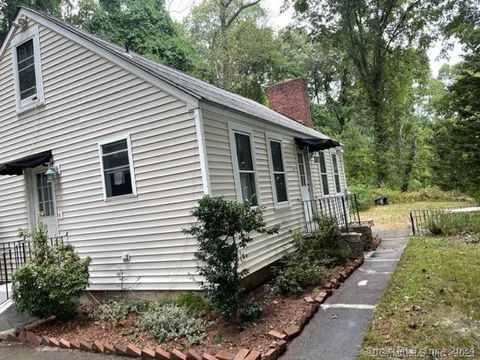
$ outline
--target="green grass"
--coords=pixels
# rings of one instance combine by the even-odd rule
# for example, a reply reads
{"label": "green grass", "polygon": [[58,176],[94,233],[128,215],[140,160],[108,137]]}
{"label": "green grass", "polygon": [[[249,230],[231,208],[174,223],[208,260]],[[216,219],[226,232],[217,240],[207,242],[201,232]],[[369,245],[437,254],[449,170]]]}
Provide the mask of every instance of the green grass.
{"label": "green grass", "polygon": [[[390,348],[441,349],[448,351],[457,348],[475,348],[475,358],[480,358],[480,244],[467,244],[456,238],[412,237],[379,305],[375,310],[374,317],[365,336],[363,345],[358,359],[376,359],[383,358],[370,356],[369,349]],[[467,358],[450,356],[443,358]]]}
{"label": "green grass", "polygon": [[367,220],[369,219],[374,220],[375,225],[374,230],[409,228],[410,226],[409,214],[410,210],[421,209],[437,209],[471,205],[471,202],[463,201],[416,201],[418,202],[404,203],[400,203],[383,206],[376,206],[360,213],[361,220]]}

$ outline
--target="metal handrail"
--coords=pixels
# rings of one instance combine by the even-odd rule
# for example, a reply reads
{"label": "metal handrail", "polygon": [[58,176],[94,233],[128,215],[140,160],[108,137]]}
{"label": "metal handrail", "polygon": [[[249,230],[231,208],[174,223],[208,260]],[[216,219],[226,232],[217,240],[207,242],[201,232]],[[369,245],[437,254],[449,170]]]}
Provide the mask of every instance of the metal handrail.
{"label": "metal handrail", "polygon": [[354,193],[344,192],[346,193],[335,195],[331,195],[310,200],[300,200],[303,206],[305,225],[305,231],[308,233],[315,231],[317,227],[315,220],[315,214],[319,213],[333,217],[336,221],[339,227],[344,227],[346,232],[349,232],[349,226],[356,224],[360,225],[361,221],[359,212],[357,195]]}

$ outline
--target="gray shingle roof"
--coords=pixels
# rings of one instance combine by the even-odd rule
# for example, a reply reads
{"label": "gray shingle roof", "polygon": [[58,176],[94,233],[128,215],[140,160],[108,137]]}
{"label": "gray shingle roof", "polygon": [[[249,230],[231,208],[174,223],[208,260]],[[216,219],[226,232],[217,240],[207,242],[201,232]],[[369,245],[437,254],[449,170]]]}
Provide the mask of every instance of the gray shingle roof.
{"label": "gray shingle roof", "polygon": [[77,28],[63,21],[39,11],[27,7],[22,5],[20,8],[24,8],[52,22],[68,31],[72,32],[123,59],[143,69],[156,76],[160,79],[201,100],[226,107],[235,111],[262,119],[267,121],[296,131],[309,137],[325,139],[329,139],[329,137],[315,130],[305,126],[265,106],[254,101],[233,93],[224,90],[172,68],[158,63],[132,52],[126,53],[124,49],[100,38],[92,34]]}

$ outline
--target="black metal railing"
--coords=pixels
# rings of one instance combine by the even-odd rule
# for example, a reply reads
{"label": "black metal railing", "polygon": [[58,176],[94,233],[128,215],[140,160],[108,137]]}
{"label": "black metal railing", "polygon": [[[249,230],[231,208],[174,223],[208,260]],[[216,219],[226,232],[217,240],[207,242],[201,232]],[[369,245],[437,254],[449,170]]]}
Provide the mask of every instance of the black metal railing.
{"label": "black metal railing", "polygon": [[[30,259],[33,246],[31,240],[20,240],[12,242],[6,242],[0,243],[0,304],[7,300],[11,297],[10,284],[12,280],[13,273],[19,268],[21,267]],[[52,246],[64,243],[66,237],[60,236],[48,238],[48,242],[49,246]]]}
{"label": "black metal railing", "polygon": [[469,217],[473,215],[477,217],[480,212],[480,206],[462,206],[462,207],[435,209],[430,209],[410,210],[410,222],[413,235],[424,235],[431,234],[432,230],[437,222],[444,220],[444,216]]}
{"label": "black metal railing", "polygon": [[305,232],[310,233],[317,229],[317,224],[315,220],[316,213],[334,217],[339,227],[344,228],[346,232],[349,232],[349,226],[356,224],[360,225],[361,223],[358,207],[357,195],[352,193],[347,193],[333,196],[328,196],[306,201],[301,201],[303,207],[305,226]]}

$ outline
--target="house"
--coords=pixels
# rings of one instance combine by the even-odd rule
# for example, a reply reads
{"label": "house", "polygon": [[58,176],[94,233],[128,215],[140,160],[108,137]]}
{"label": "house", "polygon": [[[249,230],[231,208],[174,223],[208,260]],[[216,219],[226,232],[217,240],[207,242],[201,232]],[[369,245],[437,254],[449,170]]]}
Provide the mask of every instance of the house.
{"label": "house", "polygon": [[151,61],[75,28],[53,17],[22,6],[0,52],[0,243],[17,241],[18,228],[30,228],[42,216],[51,237],[66,235],[81,256],[91,256],[91,290],[189,290],[198,288],[194,280],[196,240],[183,234],[182,230],[196,221],[190,213],[201,197],[210,194],[241,201],[254,195],[255,202],[265,207],[265,218],[269,225],[281,224],[279,235],[257,236],[249,248],[244,265],[253,273],[279,259],[289,245],[292,230],[301,230],[311,219],[307,201],[345,193],[346,188],[341,144],[313,129],[305,83],[299,79],[284,82],[267,89],[271,106],[275,111],[248,99],[222,90],[178,71]]}

